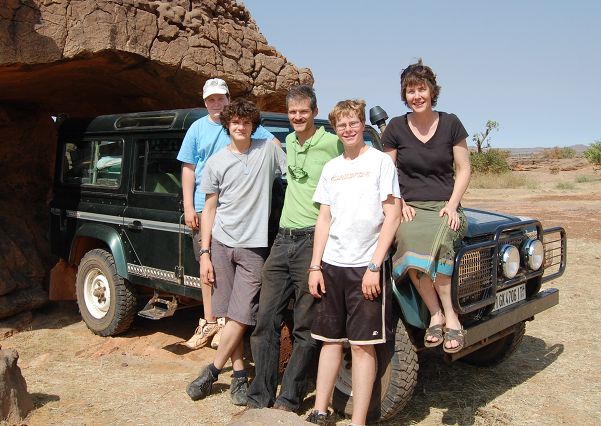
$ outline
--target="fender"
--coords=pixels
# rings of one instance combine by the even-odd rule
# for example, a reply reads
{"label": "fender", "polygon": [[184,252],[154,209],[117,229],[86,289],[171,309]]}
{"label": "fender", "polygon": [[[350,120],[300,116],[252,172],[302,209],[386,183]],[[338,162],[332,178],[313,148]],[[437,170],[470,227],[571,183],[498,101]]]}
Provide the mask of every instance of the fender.
{"label": "fender", "polygon": [[103,242],[109,249],[114,259],[116,268],[119,275],[125,279],[129,279],[127,268],[127,263],[123,247],[123,243],[121,237],[117,231],[113,228],[100,223],[85,223],[77,229],[71,245],[69,263],[75,263],[75,256],[77,252],[79,237],[89,237]]}
{"label": "fender", "polygon": [[405,280],[401,280],[398,284],[393,281],[392,287],[393,293],[403,314],[405,322],[415,327],[423,329],[427,329],[430,319],[430,315],[427,307],[420,297],[418,292],[410,281],[407,279]]}

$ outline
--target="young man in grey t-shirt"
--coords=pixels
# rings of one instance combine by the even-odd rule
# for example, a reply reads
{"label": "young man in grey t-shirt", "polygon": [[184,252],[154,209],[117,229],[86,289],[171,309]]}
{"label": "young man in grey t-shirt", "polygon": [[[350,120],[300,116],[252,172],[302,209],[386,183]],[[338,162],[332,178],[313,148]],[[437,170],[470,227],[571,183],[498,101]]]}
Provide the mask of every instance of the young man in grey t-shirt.
{"label": "young man in grey t-shirt", "polygon": [[280,146],[268,140],[252,140],[251,135],[260,123],[259,111],[253,103],[244,99],[236,99],[221,113],[221,122],[230,137],[230,144],[210,158],[206,163],[201,182],[201,189],[206,195],[205,205],[201,219],[201,282],[213,287],[212,305],[215,316],[226,317],[226,322],[215,358],[187,388],[188,395],[194,400],[202,399],[210,394],[212,386],[228,359],[232,359],[233,377],[230,389],[232,401],[237,405],[246,405],[247,399],[246,393],[248,380],[243,361],[243,336],[248,326],[254,325],[258,304],[258,296],[261,284],[261,270],[267,253],[268,239],[268,221],[271,202],[271,190],[274,178],[286,170],[286,156]]}

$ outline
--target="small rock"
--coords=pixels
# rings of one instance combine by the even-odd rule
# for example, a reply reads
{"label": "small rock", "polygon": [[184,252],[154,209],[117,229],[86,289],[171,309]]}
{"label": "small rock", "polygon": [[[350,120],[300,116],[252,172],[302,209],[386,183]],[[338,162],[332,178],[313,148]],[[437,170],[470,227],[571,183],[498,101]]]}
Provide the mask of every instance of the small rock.
{"label": "small rock", "polygon": [[33,407],[33,403],[31,397],[27,391],[27,385],[17,364],[19,356],[16,350],[11,349],[7,350],[0,350],[0,421],[5,421],[9,424],[16,424],[20,423],[22,419],[26,417],[28,413]]}

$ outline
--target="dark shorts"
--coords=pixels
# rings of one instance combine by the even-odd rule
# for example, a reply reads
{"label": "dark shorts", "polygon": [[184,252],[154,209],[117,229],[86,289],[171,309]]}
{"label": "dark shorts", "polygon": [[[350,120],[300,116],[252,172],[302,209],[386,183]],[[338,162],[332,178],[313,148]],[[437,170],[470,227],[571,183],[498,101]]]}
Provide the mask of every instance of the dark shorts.
{"label": "dark shorts", "polygon": [[255,325],[258,308],[259,293],[261,286],[261,272],[267,252],[267,248],[239,248],[226,246],[213,238],[211,246],[211,259],[214,269],[215,279],[211,297],[214,316],[228,318],[247,325]]}
{"label": "dark shorts", "polygon": [[[311,330],[311,334],[314,339],[326,342],[348,342],[355,345],[368,345],[384,343],[391,334],[390,330],[391,318],[391,285],[389,279],[381,279],[382,292],[378,298],[373,300],[365,299],[361,289],[363,276],[367,267],[341,267],[323,263],[323,275],[326,288],[326,292],[317,303],[316,314]],[[386,277],[387,273],[383,271],[380,277]]]}

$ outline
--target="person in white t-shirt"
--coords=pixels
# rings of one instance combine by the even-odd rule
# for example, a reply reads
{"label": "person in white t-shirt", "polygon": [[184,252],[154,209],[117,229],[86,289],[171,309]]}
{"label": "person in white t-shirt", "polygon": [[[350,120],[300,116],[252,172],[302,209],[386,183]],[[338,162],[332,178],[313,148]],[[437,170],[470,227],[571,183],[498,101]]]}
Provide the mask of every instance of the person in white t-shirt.
{"label": "person in white t-shirt", "polygon": [[344,341],[350,343],[352,356],[353,424],[365,424],[376,370],[375,344],[385,343],[389,332],[386,317],[390,310],[390,283],[385,280],[380,271],[401,220],[401,197],[396,169],[389,156],[365,144],[363,134],[365,127],[365,102],[361,100],[340,101],[329,114],[329,119],[344,147],[344,153],[328,162],[324,167],[313,200],[321,205],[316,225],[312,260],[309,269],[309,288],[312,295],[318,299],[317,314],[311,329],[312,337],[323,342],[319,360],[315,407],[306,420],[313,423],[326,424],[333,422],[328,406],[342,359]]}

